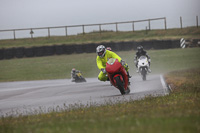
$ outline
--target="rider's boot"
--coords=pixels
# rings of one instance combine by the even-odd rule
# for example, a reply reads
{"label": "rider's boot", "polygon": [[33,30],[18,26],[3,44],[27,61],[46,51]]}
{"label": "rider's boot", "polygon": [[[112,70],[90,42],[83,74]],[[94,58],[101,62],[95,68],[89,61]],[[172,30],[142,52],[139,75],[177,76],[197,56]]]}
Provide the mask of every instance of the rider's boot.
{"label": "rider's boot", "polygon": [[138,73],[139,73],[139,69],[137,64],[135,65],[137,70],[135,71]]}
{"label": "rider's boot", "polygon": [[132,78],[131,77],[128,71],[127,72],[128,78]]}
{"label": "rider's boot", "polygon": [[148,72],[151,73],[151,69],[148,69]]}
{"label": "rider's boot", "polygon": [[128,85],[126,92],[125,90],[125,94],[129,94],[130,92],[130,87]]}
{"label": "rider's boot", "polygon": [[72,77],[71,82],[75,82],[75,79],[73,78]]}
{"label": "rider's boot", "polygon": [[111,81],[110,80],[107,76],[107,81]]}
{"label": "rider's boot", "polygon": [[127,70],[128,81],[128,85],[130,85],[130,80],[129,80],[131,77],[128,71]]}

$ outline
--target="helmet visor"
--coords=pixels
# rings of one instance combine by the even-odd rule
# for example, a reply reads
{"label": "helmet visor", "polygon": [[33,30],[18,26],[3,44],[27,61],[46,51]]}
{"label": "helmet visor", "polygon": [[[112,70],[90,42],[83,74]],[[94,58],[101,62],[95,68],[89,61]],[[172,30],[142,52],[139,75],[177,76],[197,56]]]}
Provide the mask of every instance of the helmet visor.
{"label": "helmet visor", "polygon": [[100,51],[102,52],[98,52],[98,56],[102,56],[104,52],[105,51]]}

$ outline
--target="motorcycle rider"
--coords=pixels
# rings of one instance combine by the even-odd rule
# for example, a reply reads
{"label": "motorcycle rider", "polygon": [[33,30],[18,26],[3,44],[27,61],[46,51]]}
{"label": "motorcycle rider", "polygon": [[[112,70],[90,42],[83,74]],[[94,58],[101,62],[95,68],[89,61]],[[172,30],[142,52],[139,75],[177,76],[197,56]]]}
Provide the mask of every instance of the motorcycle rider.
{"label": "motorcycle rider", "polygon": [[135,54],[134,62],[136,66],[137,70],[137,72],[139,72],[138,67],[138,59],[142,56],[146,56],[148,60],[149,65],[148,72],[150,73],[151,72],[150,65],[151,61],[150,57],[147,53],[143,48],[143,46],[138,46],[137,49],[136,56]]}
{"label": "motorcycle rider", "polygon": [[74,67],[71,71],[71,81],[74,82],[75,82],[76,74],[79,73],[80,73],[80,71],[75,69]]}
{"label": "motorcycle rider", "polygon": [[[124,67],[126,71],[129,78],[131,78],[130,74],[129,76],[128,68],[129,70],[127,63],[126,65],[125,61],[122,60],[121,57],[120,57],[115,53],[109,50],[106,50],[105,46],[101,45],[99,45],[96,49],[97,57],[96,59],[97,67],[101,70],[98,76],[98,79],[101,81],[105,81],[109,80],[107,76],[106,75],[106,69],[105,71],[106,66],[106,62],[111,58],[112,58],[118,59],[119,63],[120,61],[121,63]],[[130,82],[129,83],[130,85]]]}
{"label": "motorcycle rider", "polygon": [[107,47],[106,50],[112,51],[111,47]]}

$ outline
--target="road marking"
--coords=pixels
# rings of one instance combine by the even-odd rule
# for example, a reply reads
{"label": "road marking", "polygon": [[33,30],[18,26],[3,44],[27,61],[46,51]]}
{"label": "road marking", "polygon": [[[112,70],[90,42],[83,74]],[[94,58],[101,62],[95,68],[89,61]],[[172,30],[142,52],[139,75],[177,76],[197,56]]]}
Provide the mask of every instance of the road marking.
{"label": "road marking", "polygon": [[167,86],[165,81],[163,77],[163,75],[160,75],[161,84],[162,84],[164,91],[165,95],[169,94]]}

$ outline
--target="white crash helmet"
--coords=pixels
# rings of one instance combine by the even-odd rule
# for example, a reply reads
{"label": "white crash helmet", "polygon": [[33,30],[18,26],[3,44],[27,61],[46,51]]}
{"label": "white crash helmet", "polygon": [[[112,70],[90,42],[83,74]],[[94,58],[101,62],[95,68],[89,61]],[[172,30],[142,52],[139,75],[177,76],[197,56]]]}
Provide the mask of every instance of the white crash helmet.
{"label": "white crash helmet", "polygon": [[96,48],[96,52],[99,57],[103,58],[105,55],[106,51],[105,46],[101,45],[100,45]]}

